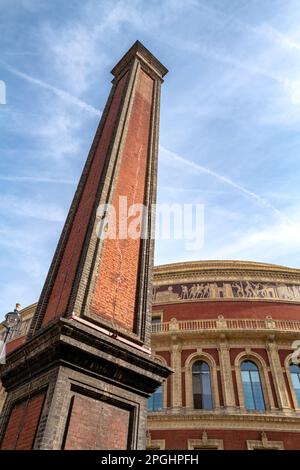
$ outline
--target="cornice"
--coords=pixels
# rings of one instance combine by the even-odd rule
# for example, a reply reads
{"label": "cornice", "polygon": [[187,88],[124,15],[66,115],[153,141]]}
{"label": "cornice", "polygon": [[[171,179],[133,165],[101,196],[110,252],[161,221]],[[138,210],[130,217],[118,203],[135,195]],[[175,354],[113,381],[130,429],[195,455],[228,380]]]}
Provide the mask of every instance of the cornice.
{"label": "cornice", "polygon": [[170,369],[153,360],[149,355],[102,333],[88,326],[79,323],[73,320],[59,319],[46,326],[21,346],[8,355],[6,363],[1,369],[0,378],[7,389],[13,388],[40,374],[44,370],[67,364],[71,368],[86,371],[87,375],[100,376],[107,375],[112,380],[115,375],[124,376],[124,382],[133,387],[138,380],[144,383],[140,390],[150,394],[153,389],[153,384],[158,385],[170,374]]}
{"label": "cornice", "polygon": [[129,64],[136,56],[139,60],[143,63],[151,70],[155,73],[161,78],[165,76],[168,72],[168,69],[147,49],[141,42],[137,40],[124,56],[120,60],[114,67],[111,72],[115,77],[119,76],[126,68]]}
{"label": "cornice", "polygon": [[242,278],[244,279],[256,277],[275,280],[291,279],[300,281],[300,269],[292,268],[273,264],[248,261],[220,260],[208,260],[206,261],[199,261],[176,263],[157,266],[154,267],[154,284],[160,284],[163,280],[167,281],[171,279],[189,279],[194,280],[211,277],[221,279]]}
{"label": "cornice", "polygon": [[153,301],[155,305],[174,303],[217,301],[249,301],[295,303],[300,303],[300,269],[291,268],[264,263],[259,263],[244,261],[198,261],[158,266],[154,269],[154,277],[153,281],[154,293]]}
{"label": "cornice", "polygon": [[299,338],[300,332],[300,321],[278,320],[273,320],[270,316],[263,319],[236,319],[225,318],[220,314],[218,318],[178,321],[175,319],[169,322],[160,323],[152,325],[152,347],[156,348],[168,345],[168,347],[175,342],[181,341],[182,345],[203,342],[219,341],[222,336],[226,337],[230,342],[238,339],[240,341],[249,341],[252,346],[260,341],[263,345],[271,337],[275,339],[281,344],[288,341],[290,350],[293,341]]}
{"label": "cornice", "polygon": [[256,270],[268,270],[284,272],[296,272],[300,277],[300,269],[287,267],[285,266],[268,263],[255,262],[251,261],[237,260],[200,260],[198,261],[173,263],[155,266],[154,269],[155,274],[163,272],[174,272],[179,271],[181,272],[189,270],[210,269],[229,269],[243,270],[247,269]]}
{"label": "cornice", "polygon": [[199,413],[194,410],[191,412],[181,408],[180,412],[173,413],[166,411],[160,412],[148,413],[148,430],[153,430],[166,429],[170,430],[181,429],[227,429],[231,430],[240,429],[261,429],[273,431],[277,430],[293,432],[299,432],[300,420],[300,413],[292,415],[287,415],[281,412],[276,413],[247,413],[236,411],[230,413],[220,409],[214,412],[203,412]]}

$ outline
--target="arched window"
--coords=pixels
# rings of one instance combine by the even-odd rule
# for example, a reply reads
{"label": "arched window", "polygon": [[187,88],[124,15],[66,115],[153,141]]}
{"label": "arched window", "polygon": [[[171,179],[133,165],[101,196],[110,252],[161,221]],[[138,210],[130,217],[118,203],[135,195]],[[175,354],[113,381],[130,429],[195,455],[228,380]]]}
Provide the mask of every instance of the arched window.
{"label": "arched window", "polygon": [[202,361],[196,361],[192,367],[192,379],[193,399],[194,409],[213,409],[212,396],[211,386],[210,367],[206,362]]}
{"label": "arched window", "polygon": [[257,366],[254,362],[250,361],[244,361],[241,365],[241,372],[244,391],[245,406],[247,410],[256,410],[261,411],[265,410],[265,405],[260,377],[259,371]]}
{"label": "arched window", "polygon": [[290,367],[290,372],[293,385],[297,400],[298,406],[300,409],[300,367],[299,365],[291,364]]}
{"label": "arched window", "polygon": [[161,385],[152,395],[148,400],[148,406],[147,404],[148,411],[161,411],[163,407],[163,386]]}

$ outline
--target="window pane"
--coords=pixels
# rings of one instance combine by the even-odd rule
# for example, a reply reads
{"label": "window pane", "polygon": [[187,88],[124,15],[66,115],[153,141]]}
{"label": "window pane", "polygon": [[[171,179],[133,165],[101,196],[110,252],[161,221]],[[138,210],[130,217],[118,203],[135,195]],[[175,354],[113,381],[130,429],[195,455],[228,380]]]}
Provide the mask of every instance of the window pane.
{"label": "window pane", "polygon": [[242,377],[243,383],[247,383],[247,382],[251,383],[250,376],[249,372],[247,371],[242,371]]}
{"label": "window pane", "polygon": [[300,407],[300,389],[296,389],[298,390],[295,390],[297,401],[299,409]]}
{"label": "window pane", "polygon": [[293,385],[295,389],[295,390],[300,389],[300,379],[298,374],[293,373],[291,374],[292,378]]}
{"label": "window pane", "polygon": [[198,361],[193,364],[192,371],[192,381],[193,399],[194,409],[211,409],[213,404],[212,403],[211,380],[210,377],[210,370],[209,366],[206,362],[202,361]]}
{"label": "window pane", "polygon": [[299,408],[300,406],[300,369],[299,365],[291,364],[293,365],[290,365],[291,378],[296,396],[298,405]]}
{"label": "window pane", "polygon": [[200,373],[201,371],[201,363],[202,365],[201,361],[198,361],[194,363],[192,367],[192,373]]}
{"label": "window pane", "polygon": [[252,371],[248,374],[250,374],[252,382],[260,383],[260,379],[258,371]]}
{"label": "window pane", "polygon": [[255,404],[255,409],[258,410],[265,410],[265,405],[260,382],[255,382],[257,383],[252,383],[252,386]]}
{"label": "window pane", "polygon": [[249,361],[244,361],[241,365],[241,371],[242,379],[244,390],[245,406],[247,410],[256,410],[261,411],[265,410],[265,404],[262,389],[258,367],[253,362]]}
{"label": "window pane", "polygon": [[251,384],[250,375],[248,371],[243,371],[242,374],[242,378],[244,389],[244,394],[245,406],[247,410],[254,410],[255,408],[254,397],[253,397]]}
{"label": "window pane", "polygon": [[201,364],[201,371],[204,372],[208,372],[209,374],[210,370],[209,365],[207,363],[203,362]]}
{"label": "window pane", "polygon": [[194,407],[196,409],[201,409],[202,407],[202,403],[201,384],[201,378],[200,373],[193,373],[193,377],[192,384],[193,389]]}
{"label": "window pane", "polygon": [[153,397],[154,399],[154,409],[155,411],[159,411],[162,410],[163,406],[163,393],[162,386],[160,386],[155,392]]}
{"label": "window pane", "polygon": [[202,374],[202,384],[203,404],[203,408],[206,409],[211,409],[212,407],[211,385],[210,380],[210,374],[204,373],[206,374]]}
{"label": "window pane", "polygon": [[257,368],[256,364],[251,361],[244,361],[241,365],[241,370],[244,371],[256,371],[257,369]]}
{"label": "window pane", "polygon": [[295,364],[291,364],[290,367],[290,371],[291,373],[294,372],[298,374],[300,374],[300,366]]}
{"label": "window pane", "polygon": [[148,400],[148,407],[147,405],[148,411],[152,411],[153,409],[153,394]]}
{"label": "window pane", "polygon": [[163,407],[163,388],[161,385],[148,400],[148,404],[147,409],[148,407],[148,411],[161,411]]}

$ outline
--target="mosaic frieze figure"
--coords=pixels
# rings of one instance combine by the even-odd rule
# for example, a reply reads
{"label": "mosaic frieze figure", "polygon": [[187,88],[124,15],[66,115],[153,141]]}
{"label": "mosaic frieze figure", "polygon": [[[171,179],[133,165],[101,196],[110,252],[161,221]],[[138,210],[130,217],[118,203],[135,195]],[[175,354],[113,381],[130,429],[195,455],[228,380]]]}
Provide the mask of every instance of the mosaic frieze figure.
{"label": "mosaic frieze figure", "polygon": [[223,281],[205,282],[186,284],[163,286],[156,286],[154,293],[154,302],[158,303],[162,302],[193,301],[204,299],[239,299],[243,298],[277,300],[300,301],[300,285],[287,285],[283,283],[257,282],[246,280],[240,281]]}

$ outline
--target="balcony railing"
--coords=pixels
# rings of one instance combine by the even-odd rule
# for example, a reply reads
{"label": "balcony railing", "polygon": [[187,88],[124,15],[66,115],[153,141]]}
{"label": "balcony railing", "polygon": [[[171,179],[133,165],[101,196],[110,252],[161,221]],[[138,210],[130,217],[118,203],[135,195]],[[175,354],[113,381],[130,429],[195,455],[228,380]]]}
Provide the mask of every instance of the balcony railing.
{"label": "balcony railing", "polygon": [[217,319],[192,320],[178,321],[174,318],[170,322],[158,323],[152,324],[152,334],[160,333],[164,333],[176,331],[189,331],[194,332],[204,330],[249,330],[274,330],[286,332],[300,332],[300,321],[280,320],[275,320],[270,317],[261,320],[251,319],[226,319],[220,315]]}

